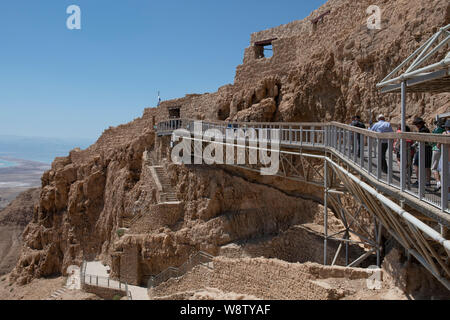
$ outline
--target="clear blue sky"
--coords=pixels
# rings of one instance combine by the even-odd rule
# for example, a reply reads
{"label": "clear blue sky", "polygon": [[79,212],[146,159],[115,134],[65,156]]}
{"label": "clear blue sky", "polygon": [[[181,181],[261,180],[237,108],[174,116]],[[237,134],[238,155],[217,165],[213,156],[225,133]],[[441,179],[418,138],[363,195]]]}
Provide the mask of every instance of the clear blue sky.
{"label": "clear blue sky", "polygon": [[[303,18],[326,1],[324,0],[231,0],[225,1],[203,0],[156,1],[144,0],[20,0],[8,1],[0,1],[0,135],[9,135],[96,139],[105,128],[128,122],[142,115],[143,108],[156,105],[158,89],[163,100],[184,96],[187,93],[200,93],[216,91],[218,87],[233,82],[236,66],[242,63],[244,48],[248,47],[251,33]],[[73,3],[81,7],[82,14],[82,30],[68,30],[66,26],[66,8]]]}

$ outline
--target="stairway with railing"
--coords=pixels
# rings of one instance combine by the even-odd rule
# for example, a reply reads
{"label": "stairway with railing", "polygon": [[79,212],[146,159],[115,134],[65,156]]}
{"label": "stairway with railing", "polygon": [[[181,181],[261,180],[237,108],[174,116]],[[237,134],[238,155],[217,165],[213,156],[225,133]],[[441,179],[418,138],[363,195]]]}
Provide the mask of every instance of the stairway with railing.
{"label": "stairway with railing", "polygon": [[184,275],[190,271],[194,268],[200,265],[212,270],[214,268],[213,263],[214,256],[204,252],[200,251],[190,257],[184,264],[177,268],[175,267],[170,267],[155,276],[150,276],[148,282],[148,288],[156,287],[172,278],[178,278]]}
{"label": "stairway with railing", "polygon": [[141,212],[140,212],[136,214],[131,218],[127,217],[122,218],[122,227],[128,229],[132,227],[135,223],[143,217],[143,213]]}

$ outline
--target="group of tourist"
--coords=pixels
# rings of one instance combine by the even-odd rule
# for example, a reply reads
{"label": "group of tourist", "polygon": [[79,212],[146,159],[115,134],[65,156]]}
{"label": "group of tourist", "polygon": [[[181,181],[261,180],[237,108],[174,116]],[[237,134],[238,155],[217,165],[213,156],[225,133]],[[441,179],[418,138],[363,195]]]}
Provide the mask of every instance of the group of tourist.
{"label": "group of tourist", "polygon": [[[424,159],[425,165],[426,187],[432,187],[431,182],[432,173],[436,183],[436,187],[431,191],[438,192],[441,188],[441,174],[443,167],[441,153],[442,146],[437,143],[425,142],[425,155]],[[407,169],[410,177],[413,166],[417,181],[411,187],[418,187],[419,167],[420,162],[419,143],[408,139],[406,140],[407,160]],[[384,133],[395,132],[390,124],[386,119],[384,115],[379,115],[376,122],[369,127],[369,130],[380,133]],[[446,121],[443,119],[435,119],[435,128],[432,133],[437,134],[450,135],[450,119]],[[386,160],[386,154],[389,147],[387,140],[381,140],[381,169],[383,173],[388,173],[388,164]],[[417,129],[418,133],[431,133],[423,119],[417,116],[412,123]],[[361,121],[361,116],[354,116],[350,125],[356,127],[364,129],[366,128],[365,124]],[[393,149],[397,160],[400,166],[400,156],[401,152],[400,141],[394,141]],[[360,157],[360,137],[357,138],[358,150],[358,157]],[[450,148],[449,150],[449,161],[446,169],[450,171]],[[410,126],[406,126],[406,132],[411,132]],[[397,132],[401,132],[400,128]]]}

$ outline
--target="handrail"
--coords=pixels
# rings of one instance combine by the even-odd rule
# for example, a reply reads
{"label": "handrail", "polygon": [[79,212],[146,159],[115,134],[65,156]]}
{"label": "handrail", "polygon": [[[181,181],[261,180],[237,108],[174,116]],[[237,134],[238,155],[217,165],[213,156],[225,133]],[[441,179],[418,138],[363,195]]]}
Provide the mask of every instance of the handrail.
{"label": "handrail", "polygon": [[[446,136],[435,134],[429,134],[409,132],[405,133],[405,132],[380,133],[365,129],[360,128],[337,122],[281,122],[242,122],[220,121],[210,120],[206,121],[202,120],[184,119],[178,119],[174,120],[170,120],[161,122],[159,124],[175,121],[182,123],[186,122],[190,123],[197,122],[201,122],[204,124],[214,124],[219,125],[223,128],[227,128],[227,125],[242,125],[248,128],[252,128],[260,126],[269,126],[274,128],[272,129],[277,129],[286,130],[291,129],[295,130],[297,128],[289,128],[292,127],[329,127],[334,126],[375,138],[386,139],[407,139],[411,140],[445,144],[450,143],[450,136]],[[173,131],[173,129],[167,131]]]}
{"label": "handrail", "polygon": [[[203,265],[210,269],[209,263],[213,261],[214,256],[202,251],[200,251],[195,254],[189,257],[186,262],[179,267],[178,268],[174,267],[169,267],[157,275],[155,276],[151,276],[148,282],[148,287],[156,287],[162,283],[167,281],[172,278],[177,278],[185,274],[194,268],[199,265]],[[204,258],[204,260],[200,259]]]}
{"label": "handrail", "polygon": [[[447,163],[450,163],[450,136],[415,133],[378,133],[336,122],[322,123],[299,123],[295,124],[275,123],[256,124],[248,123],[241,127],[226,123],[215,123],[204,121],[200,129],[216,128],[223,133],[229,128],[234,130],[254,128],[261,139],[260,129],[279,129],[281,134],[274,136],[282,149],[277,152],[282,153],[320,157],[314,152],[305,154],[302,148],[312,148],[325,154],[321,157],[325,162],[337,168],[334,172],[348,176],[366,192],[377,199],[384,207],[400,216],[407,226],[419,231],[428,239],[440,245],[450,255],[450,241],[434,229],[440,226],[450,228],[450,211],[449,200],[450,174],[447,169]],[[427,181],[425,164],[431,156],[431,144],[437,144],[441,150],[441,161],[444,165],[440,172],[441,189],[428,189],[431,185],[427,185],[431,180]],[[176,122],[162,122],[157,127],[162,130],[184,128],[190,130],[187,139],[236,147],[241,147],[233,142],[212,141],[201,136],[196,136],[192,124],[192,120],[180,120]],[[179,268],[169,268],[149,280],[149,285],[154,287],[171,278],[178,277],[186,272],[185,269],[191,268],[195,259],[191,258]],[[433,220],[436,224],[431,226],[404,210],[402,203],[410,205]],[[404,245],[424,266],[449,289],[450,284],[431,268],[420,254]],[[412,185],[412,154],[417,157],[416,182]],[[250,145],[244,148],[266,150],[266,145]],[[270,136],[262,135],[263,139],[273,142]],[[249,143],[255,140],[258,136],[249,138]],[[395,198],[396,202],[392,201],[388,197]],[[346,167],[353,169],[351,173]],[[394,160],[397,155],[398,163]],[[351,174],[357,171],[357,175]],[[419,248],[423,245],[418,243]]]}
{"label": "handrail", "polygon": [[[86,274],[87,262],[83,261],[80,269],[81,271],[80,278],[81,286],[85,285],[89,285],[104,288],[108,288],[125,292],[125,294],[131,301],[132,297],[131,292],[128,287],[128,283],[117,280],[110,279],[109,277],[104,277],[96,275]],[[90,281],[86,281],[87,278]]]}
{"label": "handrail", "polygon": [[[306,147],[321,148],[335,153],[344,159],[356,165],[357,169],[370,177],[375,177],[378,181],[401,191],[406,195],[416,197],[422,202],[448,213],[449,209],[446,191],[450,183],[450,175],[443,170],[442,174],[441,195],[431,194],[426,188],[426,174],[425,163],[428,156],[425,152],[429,152],[429,144],[437,144],[441,146],[443,163],[447,161],[447,153],[450,149],[450,136],[418,133],[379,133],[336,122],[320,123],[271,123],[202,121],[202,130],[213,128],[218,129],[225,133],[225,129],[244,130],[251,128],[258,129],[280,129],[279,146],[290,148]],[[172,119],[158,124],[158,132],[170,133],[179,128],[187,129],[192,132],[194,128],[193,123],[198,120],[182,119]],[[411,190],[411,162],[408,149],[411,141],[416,142],[418,155],[420,154],[419,168],[417,178],[419,184],[416,190]],[[394,148],[404,144],[405,153],[401,158],[407,159],[404,164],[402,159],[399,166],[400,178],[394,175]],[[386,165],[383,154],[387,154],[388,170],[385,169]],[[269,136],[268,141],[272,141]]]}
{"label": "handrail", "polygon": [[450,143],[450,136],[446,136],[435,134],[407,132],[407,133],[403,132],[381,133],[376,132],[365,129],[355,127],[337,122],[332,122],[322,124],[328,126],[333,126],[341,128],[357,133],[363,134],[369,136],[373,138],[388,139],[406,139],[410,140],[437,143]]}

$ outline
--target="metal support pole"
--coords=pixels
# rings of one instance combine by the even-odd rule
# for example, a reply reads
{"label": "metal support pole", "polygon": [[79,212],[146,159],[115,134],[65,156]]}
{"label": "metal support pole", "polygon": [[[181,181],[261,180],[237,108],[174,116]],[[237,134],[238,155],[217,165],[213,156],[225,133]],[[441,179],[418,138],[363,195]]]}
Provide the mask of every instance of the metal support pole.
{"label": "metal support pole", "polygon": [[372,138],[370,137],[368,137],[368,148],[369,152],[368,163],[368,169],[369,175],[372,174],[372,168],[373,164],[372,161],[372,153],[373,147]]}
{"label": "metal support pole", "polygon": [[425,185],[426,181],[425,176],[426,176],[425,171],[425,143],[420,141],[419,146],[419,162],[418,183],[418,195],[420,200],[424,199],[425,191]]}
{"label": "metal support pole", "polygon": [[376,233],[377,239],[376,237],[377,243],[377,265],[380,269],[381,265],[381,246],[382,234],[382,230],[383,226],[381,222],[378,223],[378,225],[377,227],[376,220],[375,218],[375,227]]}
{"label": "metal support pole", "polygon": [[410,180],[409,172],[410,168],[407,168],[408,160],[408,158],[407,151],[408,153],[406,141],[405,139],[401,139],[400,144],[401,142],[401,157],[400,162],[401,160],[400,167],[400,184],[401,190],[403,193],[406,189],[407,182],[409,186],[410,183],[409,178]]}
{"label": "metal support pole", "polygon": [[328,180],[327,182],[328,176],[328,171],[327,162],[328,161],[324,160],[324,265],[327,265],[327,249],[328,229],[328,205],[327,201],[328,191]]}
{"label": "metal support pole", "polygon": [[[405,142],[403,138],[401,141],[401,166],[400,170],[401,180],[401,192],[405,191],[406,187],[406,179],[407,175],[406,171],[407,167],[407,159],[406,140]],[[406,81],[402,81],[401,86],[401,130],[402,132],[406,132]]]}
{"label": "metal support pole", "polygon": [[448,189],[450,185],[449,180],[450,176],[448,175],[450,174],[448,169],[449,155],[449,151],[450,145],[446,144],[442,144],[441,151],[441,164],[442,162],[441,169],[441,207],[442,211],[446,211],[448,208],[449,193],[449,189]]}
{"label": "metal support pole", "polygon": [[388,140],[388,176],[387,181],[389,185],[392,185],[393,181],[393,140],[389,139],[391,140]]}
{"label": "metal support pole", "polygon": [[[345,264],[347,267],[349,264],[349,242],[347,242],[349,241],[345,242],[345,261],[346,259]],[[346,240],[350,240],[350,234],[348,230],[348,228],[345,234],[345,238]]]}

